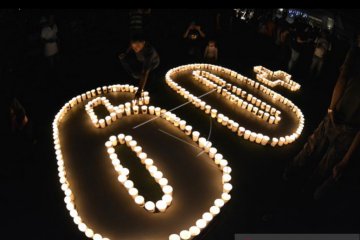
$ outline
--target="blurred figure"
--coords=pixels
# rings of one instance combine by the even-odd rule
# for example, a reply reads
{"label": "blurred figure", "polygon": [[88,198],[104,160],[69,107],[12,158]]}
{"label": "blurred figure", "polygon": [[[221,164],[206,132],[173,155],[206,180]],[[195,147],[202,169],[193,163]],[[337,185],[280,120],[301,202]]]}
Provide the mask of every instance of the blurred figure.
{"label": "blurred figure", "polygon": [[42,27],[41,34],[41,38],[44,44],[44,54],[46,58],[47,58],[49,62],[51,67],[54,67],[55,63],[55,59],[58,53],[58,45],[57,43],[58,39],[57,35],[58,29],[57,25],[55,23],[53,14],[52,16],[51,14],[47,20],[44,16],[41,20]]}
{"label": "blurred figure", "polygon": [[288,65],[288,70],[289,72],[293,72],[294,67],[297,63],[299,59],[300,55],[302,51],[303,46],[306,41],[305,42],[305,38],[304,34],[300,34],[296,32],[291,36],[290,42],[291,54],[290,59]]}
{"label": "blurred figure", "polygon": [[208,43],[208,44],[205,49],[204,56],[204,58],[205,62],[209,63],[214,64],[217,62],[218,58],[218,49],[214,40],[210,40]]}
{"label": "blurred figure", "polygon": [[33,130],[31,122],[30,122],[28,117],[24,108],[16,98],[13,98],[11,102],[9,107],[10,119],[10,125],[11,131],[14,136],[18,136],[26,140],[30,141],[34,141],[33,136]]}
{"label": "blurred figure", "polygon": [[192,60],[199,61],[201,58],[201,45],[202,41],[205,37],[205,33],[201,30],[201,26],[196,24],[196,22],[192,21],[194,22],[191,22],[183,36],[184,39],[186,39],[188,46],[187,52],[188,54],[192,59]]}
{"label": "blurred figure", "polygon": [[153,46],[147,42],[142,34],[138,33],[133,35],[130,40],[130,45],[126,52],[119,55],[120,62],[127,73],[131,75],[134,78],[139,80],[139,88],[135,95],[135,99],[139,99],[141,96],[141,94],[144,89],[151,71],[158,67],[160,60],[159,56],[157,52]]}
{"label": "blurred figure", "polygon": [[[350,50],[344,62],[336,84],[333,93],[330,105],[328,109],[328,113],[318,127],[310,137],[301,151],[294,159],[284,173],[286,179],[292,178],[302,184],[309,184],[310,190],[315,190],[314,195],[316,199],[320,198],[346,173],[356,164],[359,166],[359,162],[353,162],[359,160],[358,152],[360,144],[360,46],[360,34],[357,34],[357,45]],[[358,176],[358,169],[355,169],[356,175]]]}
{"label": "blurred figure", "polygon": [[326,57],[327,52],[331,51],[331,44],[328,40],[327,36],[325,32],[322,32],[319,37],[316,38],[314,42],[315,44],[315,48],[313,57],[310,69],[310,77],[313,77],[318,78],[321,72],[324,61],[325,55]]}

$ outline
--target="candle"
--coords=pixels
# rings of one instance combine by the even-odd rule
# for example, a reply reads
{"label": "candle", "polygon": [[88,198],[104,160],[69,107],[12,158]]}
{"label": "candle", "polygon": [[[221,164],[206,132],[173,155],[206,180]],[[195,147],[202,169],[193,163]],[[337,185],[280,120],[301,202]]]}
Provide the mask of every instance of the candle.
{"label": "candle", "polygon": [[129,107],[125,107],[125,112],[127,116],[130,116],[131,114],[131,108]]}
{"label": "candle", "polygon": [[161,112],[161,108],[159,107],[155,107],[155,112],[156,116],[160,116]]}
{"label": "candle", "polygon": [[185,120],[181,120],[180,123],[180,128],[181,130],[185,130],[186,122]]}
{"label": "candle", "polygon": [[148,109],[150,114],[153,115],[155,114],[155,107],[153,106],[149,106]]}
{"label": "candle", "polygon": [[258,133],[255,140],[256,143],[260,144],[263,138],[263,134],[259,133]]}
{"label": "candle", "polygon": [[211,110],[211,106],[209,105],[205,105],[205,113],[208,114],[209,114]]}
{"label": "candle", "polygon": [[192,134],[192,138],[194,142],[197,142],[198,138],[199,140],[200,133],[197,131],[193,131]]}
{"label": "candle", "polygon": [[105,119],[107,125],[109,126],[111,123],[111,117],[110,116],[106,116]]}
{"label": "candle", "polygon": [[101,128],[105,128],[105,120],[104,119],[100,119],[99,122]]}
{"label": "candle", "polygon": [[220,114],[217,115],[217,121],[220,123],[223,121],[224,115],[220,113]]}
{"label": "candle", "polygon": [[253,131],[250,135],[250,141],[253,142],[254,142],[257,136],[258,135],[254,132]]}
{"label": "candle", "polygon": [[215,164],[219,164],[222,159],[223,159],[223,155],[219,153],[216,153],[214,158]]}
{"label": "candle", "polygon": [[267,136],[263,136],[262,140],[261,141],[261,145],[265,146],[269,141],[271,139]]}
{"label": "candle", "polygon": [[232,124],[232,128],[231,128],[233,132],[237,132],[239,125],[237,122],[233,122]]}
{"label": "candle", "polygon": [[238,136],[243,136],[245,132],[245,128],[243,127],[239,127],[238,132]]}
{"label": "candle", "polygon": [[188,125],[185,127],[185,133],[186,135],[190,135],[192,130],[192,126]]}
{"label": "candle", "polygon": [[149,96],[145,96],[144,98],[144,102],[147,106],[149,104],[150,98]]}
{"label": "candle", "polygon": [[129,146],[133,151],[134,149],[137,145],[137,141],[133,140],[132,139],[129,143]]}
{"label": "candle", "polygon": [[131,142],[133,138],[131,137],[133,136],[128,135],[126,135],[124,139],[125,139],[126,145],[129,146],[130,140]]}
{"label": "candle", "polygon": [[269,121],[270,124],[273,124],[275,120],[275,117],[274,116],[270,116]]}
{"label": "candle", "polygon": [[214,118],[217,116],[217,110],[215,109],[211,109],[211,117]]}
{"label": "candle", "polygon": [[167,203],[165,201],[161,200],[160,200],[156,202],[156,208],[161,212],[165,212],[165,211],[167,207]]}
{"label": "candle", "polygon": [[142,115],[143,114],[147,114],[147,111],[148,107],[146,106],[141,106]]}
{"label": "candle", "polygon": [[116,113],[112,112],[110,115],[112,121],[116,121],[117,117]]}
{"label": "candle", "polygon": [[216,153],[217,153],[217,149],[213,147],[212,146],[209,150],[209,156],[210,158],[214,158]]}
{"label": "candle", "polygon": [[271,146],[274,147],[278,144],[279,141],[278,138],[272,138]]}
{"label": "candle", "polygon": [[251,135],[251,131],[249,130],[245,130],[244,135],[244,139],[247,139],[245,140],[249,139],[250,135]]}
{"label": "candle", "polygon": [[203,137],[201,137],[197,140],[199,140],[199,146],[200,148],[204,148],[207,140]]}
{"label": "candle", "polygon": [[225,126],[226,126],[229,120],[230,119],[226,116],[224,116],[222,121],[222,125]]}
{"label": "candle", "polygon": [[133,112],[136,116],[139,112],[139,106],[136,105],[131,108],[133,108]]}
{"label": "candle", "polygon": [[117,144],[117,137],[116,136],[112,136],[111,135],[110,140],[112,144],[112,146],[116,146]]}
{"label": "candle", "polygon": [[249,103],[247,109],[249,112],[252,110],[253,106],[251,103]]}
{"label": "candle", "polygon": [[155,204],[151,201],[147,201],[149,202],[146,202],[144,206],[147,211],[151,212],[155,212]]}
{"label": "candle", "polygon": [[117,136],[120,143],[123,144],[125,143],[125,135],[123,134],[118,134],[118,136]]}
{"label": "candle", "polygon": [[281,146],[285,143],[285,138],[284,137],[280,137],[279,140],[278,145]]}

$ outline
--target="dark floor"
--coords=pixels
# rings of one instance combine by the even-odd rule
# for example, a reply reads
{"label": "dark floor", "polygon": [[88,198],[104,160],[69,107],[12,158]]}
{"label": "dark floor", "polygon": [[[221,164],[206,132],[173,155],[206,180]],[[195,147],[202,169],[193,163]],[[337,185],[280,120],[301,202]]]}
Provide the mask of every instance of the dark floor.
{"label": "dark floor", "polygon": [[[49,70],[38,55],[30,55],[22,61],[19,66],[6,74],[7,81],[25,107],[36,131],[36,144],[30,145],[4,135],[3,144],[5,153],[1,159],[1,192],[2,234],[17,239],[86,239],[69,217],[63,201],[63,193],[60,189],[57,174],[57,167],[54,155],[51,124],[55,115],[63,104],[77,94],[99,86],[117,83],[133,83],[131,79],[122,69],[116,57],[116,53],[126,48],[127,37],[118,29],[107,27],[98,27],[77,38],[77,41],[63,41],[58,63],[55,71]],[[220,150],[229,161],[233,169],[232,180],[234,187],[231,200],[216,219],[203,232],[198,239],[233,239],[235,233],[337,233],[358,232],[359,222],[358,213],[359,189],[352,186],[344,186],[346,193],[338,194],[320,202],[313,201],[308,195],[299,193],[281,180],[282,172],[286,165],[301,148],[309,134],[314,130],[326,113],[340,65],[346,52],[346,45],[340,42],[334,45],[334,52],[324,67],[324,73],[318,81],[308,81],[304,70],[308,60],[304,59],[297,69],[295,80],[303,85],[299,94],[280,91],[301,108],[306,118],[305,129],[300,139],[294,144],[281,148],[265,148],[243,141],[214,124],[212,138]],[[279,58],[279,51],[272,40],[257,34],[251,25],[236,24],[231,34],[225,34],[219,39],[220,65],[227,67],[253,78],[252,66],[261,65],[274,70],[279,69],[286,70],[285,65]],[[163,76],[169,68],[187,63],[180,38],[173,29],[183,25],[178,23],[169,31],[165,31],[170,24],[164,22],[152,33],[152,43],[158,50],[161,57],[161,65],[153,77],[150,89],[152,103],[169,109],[184,102],[164,83]],[[190,104],[174,112],[205,134],[208,130],[208,125],[200,124],[197,120],[207,118]]]}

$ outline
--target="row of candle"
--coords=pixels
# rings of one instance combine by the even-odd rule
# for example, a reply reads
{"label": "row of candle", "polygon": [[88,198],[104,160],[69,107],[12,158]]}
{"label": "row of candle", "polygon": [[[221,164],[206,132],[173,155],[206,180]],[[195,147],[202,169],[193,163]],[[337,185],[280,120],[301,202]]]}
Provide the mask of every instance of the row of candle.
{"label": "row of candle", "polygon": [[[207,64],[190,64],[177,67],[170,70],[166,73],[166,82],[173,90],[181,95],[186,99],[191,102],[213,118],[216,118],[218,122],[227,127],[238,135],[246,140],[263,145],[280,146],[286,145],[295,141],[300,135],[304,127],[305,119],[300,109],[290,100],[278,93],[263,85],[245,77],[231,70],[218,66]],[[268,136],[262,133],[257,133],[245,128],[238,123],[218,111],[204,101],[192,94],[173,80],[178,74],[188,71],[198,71],[200,70],[208,70],[227,74],[236,79],[235,82],[248,85],[249,88],[258,89],[265,94],[271,97],[275,103],[282,104],[295,114],[298,119],[298,125],[295,131],[285,136],[273,137]],[[268,110],[279,117],[280,112],[277,112],[274,107],[269,109],[268,105],[265,105]],[[273,116],[269,116],[269,120],[272,117],[270,121],[275,122],[276,118]],[[219,84],[223,85],[225,84],[219,80]],[[229,86],[227,82],[224,86]],[[217,89],[222,86],[217,85]],[[230,85],[230,90],[234,86]],[[220,79],[224,81],[226,80]]]}
{"label": "row of candle", "polygon": [[[165,212],[170,205],[172,201],[172,194],[173,190],[172,186],[168,184],[168,180],[164,178],[164,174],[154,165],[154,161],[150,158],[148,158],[147,154],[143,152],[142,147],[138,145],[136,140],[134,140],[132,136],[120,133],[119,135],[115,136],[111,136],[105,144],[108,153],[115,170],[118,174],[118,181],[123,184],[128,191],[129,194],[133,199],[138,206],[144,207],[147,211],[152,212],[158,211],[159,212]],[[125,168],[121,163],[115,151],[114,146],[125,144],[134,152],[151,175],[159,185],[164,193],[160,200],[155,203],[151,201],[145,201],[144,197],[140,195],[138,189],[134,187],[133,181],[129,180],[129,169]]]}
{"label": "row of candle", "polygon": [[274,87],[279,85],[284,87],[292,91],[296,91],[300,89],[301,85],[295,81],[291,80],[291,75],[283,71],[276,71],[274,72],[262,66],[255,66],[253,70],[256,74],[256,78],[258,81],[263,83],[271,87]]}
{"label": "row of candle", "polygon": [[[86,104],[85,109],[91,120],[94,126],[98,128],[104,128],[122,117],[131,115],[131,111],[132,113],[137,114],[141,113],[146,114],[147,112],[147,106],[142,104],[149,104],[150,98],[148,95],[148,92],[144,92],[144,101],[134,102],[128,102],[115,107],[111,104],[109,100],[104,97],[98,97],[90,101]],[[103,104],[110,114],[106,116],[105,115],[105,119],[98,119],[98,118],[94,111],[95,106],[96,107]]]}
{"label": "row of candle", "polygon": [[[167,206],[172,200],[172,187],[167,184],[166,178],[160,177],[161,173],[152,165],[153,161],[147,157],[140,146],[128,135],[119,134],[118,136],[111,136],[105,144],[116,171],[120,172],[118,179],[120,182],[124,181],[124,184],[131,196],[135,196],[134,200],[136,204],[141,205],[144,203],[144,208],[151,212],[155,208],[160,211],[166,208],[164,202]],[[168,239],[190,239],[198,235],[216,215],[220,213],[221,207],[231,199],[230,191],[232,190],[232,186],[230,182],[231,178],[230,174],[232,170],[228,165],[228,161],[224,159],[222,154],[218,153],[216,148],[205,138],[200,136],[200,132],[192,130],[192,126],[186,124],[186,121],[181,119],[174,114],[158,107],[150,106],[141,106],[146,108],[148,114],[159,116],[168,121],[181,130],[187,135],[204,150],[219,168],[222,172],[222,192],[220,198],[216,199],[213,205],[194,222],[194,224],[187,229],[180,230],[179,233],[171,234]],[[116,144],[122,144],[124,140],[137,154],[144,163],[154,178],[159,178],[158,183],[161,185],[164,193],[160,203],[147,202],[139,195],[137,190],[133,186],[133,182],[126,180],[124,176],[128,176],[128,170],[120,165],[120,160],[115,157],[113,147]],[[61,149],[59,134],[59,128],[62,120],[71,109],[83,101],[73,103],[73,99],[64,105],[56,115],[52,125],[53,129],[54,146],[57,160],[59,174],[58,174],[61,185],[61,189],[64,190],[66,207],[69,211],[70,215],[80,231],[84,233],[87,237],[96,240],[110,240],[101,235],[85,224],[76,209],[75,201],[75,197],[70,188],[70,184],[67,180],[64,161]],[[101,101],[108,103],[107,99],[102,98]],[[136,114],[133,110],[129,115]],[[124,105],[128,105],[126,102]]]}
{"label": "row of candle", "polygon": [[[281,119],[280,114],[282,113],[274,107],[272,107],[264,101],[262,101],[251,94],[241,89],[241,88],[228,83],[224,80],[215,75],[210,73],[206,71],[193,71],[194,79],[198,81],[208,87],[217,89],[217,92],[236,105],[241,109],[243,109],[251,113],[256,116],[260,119],[265,121],[271,124],[278,124]],[[225,88],[221,86],[227,87]]]}

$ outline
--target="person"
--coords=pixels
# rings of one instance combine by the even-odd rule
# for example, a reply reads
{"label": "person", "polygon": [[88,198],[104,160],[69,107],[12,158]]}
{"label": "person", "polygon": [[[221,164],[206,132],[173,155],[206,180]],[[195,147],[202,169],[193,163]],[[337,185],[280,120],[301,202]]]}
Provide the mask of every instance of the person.
{"label": "person", "polygon": [[205,49],[204,56],[205,61],[208,63],[216,63],[218,59],[218,49],[214,40],[210,40],[208,43],[208,44]]}
{"label": "person", "polygon": [[195,21],[191,22],[183,36],[183,38],[187,40],[188,46],[188,50],[187,52],[189,56],[193,58],[193,60],[200,60],[201,58],[201,45],[202,39],[206,38],[205,37],[205,34],[202,30],[200,25],[197,25]]}
{"label": "person", "polygon": [[57,25],[55,24],[54,17],[53,15],[50,15],[48,21],[44,16],[41,20],[42,27],[41,34],[41,38],[44,43],[44,53],[45,57],[49,60],[51,67],[53,67],[55,63],[55,57],[57,56],[59,49],[58,50],[58,45],[57,43],[58,39],[57,35],[58,29]]}
{"label": "person", "polygon": [[291,38],[290,42],[291,54],[290,59],[288,63],[288,71],[291,72],[292,72],[296,63],[297,63],[300,56],[301,51],[302,53],[302,48],[305,42],[305,38],[304,34],[300,33],[295,33]]}
{"label": "person", "polygon": [[358,34],[356,47],[350,49],[344,62],[332,95],[331,103],[328,109],[328,113],[314,132],[309,138],[307,142],[302,149],[285,170],[283,177],[288,180],[292,179],[302,184],[306,181],[311,190],[314,190],[314,198],[319,199],[352,168],[348,167],[352,164],[360,164],[351,160],[359,160],[358,151],[360,144],[360,51],[360,34]]}
{"label": "person", "polygon": [[17,98],[13,98],[10,103],[9,107],[10,119],[10,128],[13,135],[21,137],[27,140],[35,142],[34,138],[33,137],[33,130],[31,122],[30,122],[28,117],[24,108],[20,103]]}
{"label": "person", "polygon": [[319,75],[322,69],[322,68],[324,61],[324,57],[326,56],[327,52],[331,51],[331,45],[329,41],[327,40],[326,33],[322,32],[320,36],[321,37],[316,38],[314,42],[316,46],[314,52],[312,61],[310,69],[310,77],[315,76],[313,77],[318,78]]}
{"label": "person", "polygon": [[160,59],[158,53],[152,45],[146,41],[144,35],[140,33],[132,34],[130,41],[130,45],[126,52],[119,55],[120,62],[127,73],[139,81],[139,87],[135,95],[135,99],[139,99],[146,85],[150,72],[157,68],[160,62]]}

